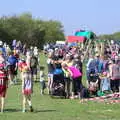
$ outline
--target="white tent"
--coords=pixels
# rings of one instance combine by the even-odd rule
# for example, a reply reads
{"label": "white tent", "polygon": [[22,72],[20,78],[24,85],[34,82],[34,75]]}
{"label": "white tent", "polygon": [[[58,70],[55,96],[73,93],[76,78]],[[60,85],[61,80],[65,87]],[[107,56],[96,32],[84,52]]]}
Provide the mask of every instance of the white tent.
{"label": "white tent", "polygon": [[56,44],[65,44],[65,41],[56,41]]}

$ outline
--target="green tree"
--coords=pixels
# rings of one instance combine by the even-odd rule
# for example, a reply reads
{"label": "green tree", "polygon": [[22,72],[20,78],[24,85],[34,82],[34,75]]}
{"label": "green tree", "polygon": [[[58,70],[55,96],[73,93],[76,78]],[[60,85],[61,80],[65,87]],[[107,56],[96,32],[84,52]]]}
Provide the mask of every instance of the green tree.
{"label": "green tree", "polygon": [[48,20],[50,21],[45,21],[38,19],[34,19],[30,13],[25,13],[20,15],[6,16],[2,16],[0,19],[0,39],[4,40],[5,41],[10,44],[11,43],[13,39],[19,40],[24,44],[26,43],[28,46],[33,45],[31,46],[36,46],[40,48],[42,47],[44,43],[53,42],[57,41],[58,40],[64,40],[64,33],[62,24],[58,21]]}
{"label": "green tree", "polygon": [[112,34],[100,35],[99,38],[101,39],[114,40],[120,40],[120,32],[117,32]]}
{"label": "green tree", "polygon": [[63,27],[59,21],[55,21],[49,20],[51,21],[46,21],[44,22],[45,34],[45,38],[46,42],[51,43],[53,43],[60,40],[65,40],[64,31],[63,32]]}

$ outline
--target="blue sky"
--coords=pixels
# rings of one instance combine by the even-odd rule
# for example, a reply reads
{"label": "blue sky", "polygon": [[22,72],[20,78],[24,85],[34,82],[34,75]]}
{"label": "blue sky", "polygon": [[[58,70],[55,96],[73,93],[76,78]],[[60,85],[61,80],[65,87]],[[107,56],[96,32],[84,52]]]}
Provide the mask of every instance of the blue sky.
{"label": "blue sky", "polygon": [[44,20],[48,20],[50,19],[57,20],[61,21],[64,26],[65,34],[68,35],[74,35],[74,32],[79,29],[82,29],[91,30],[97,34],[108,34],[113,33],[117,31],[120,31],[120,0],[1,0],[0,3],[0,16],[5,15],[22,14],[20,13],[27,12],[31,12],[34,17],[36,18],[40,18]]}

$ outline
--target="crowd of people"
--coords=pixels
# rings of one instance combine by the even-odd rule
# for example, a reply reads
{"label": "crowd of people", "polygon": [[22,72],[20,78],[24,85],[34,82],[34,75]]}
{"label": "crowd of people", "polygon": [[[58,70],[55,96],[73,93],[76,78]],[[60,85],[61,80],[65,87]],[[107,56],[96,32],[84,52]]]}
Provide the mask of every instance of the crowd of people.
{"label": "crowd of people", "polygon": [[[33,81],[36,81],[37,79],[37,70],[39,62],[39,56],[38,49],[37,47],[33,47],[27,48],[26,45],[21,45],[23,44],[19,41],[13,40],[13,42],[11,46],[6,44],[1,41],[0,42],[0,89],[1,107],[1,112],[5,111],[4,110],[4,104],[6,93],[8,86],[14,85],[21,81],[22,88],[23,102],[23,107],[22,112],[26,112],[26,102],[27,102],[30,108],[30,111],[33,112],[33,109],[31,99],[31,95],[33,92]],[[19,81],[18,79],[19,77]]]}
{"label": "crowd of people", "polygon": [[[115,93],[120,91],[120,48],[118,43],[113,42],[112,41],[110,45],[106,44],[104,51],[104,54],[100,55],[98,50],[93,52],[95,54],[92,54],[88,52],[87,57],[87,61],[86,63],[84,62],[85,52],[86,50],[80,48],[80,46],[67,46],[69,45],[52,46],[48,45],[45,50],[47,51],[48,55],[47,63],[48,67],[48,88],[49,94],[57,96],[64,96],[67,98],[72,98],[70,99],[78,98],[82,99],[84,98],[88,98],[92,96],[100,96],[112,93]],[[87,64],[85,66],[84,68],[84,64]],[[84,79],[81,78],[85,77],[84,78]],[[94,48],[96,47],[95,45]],[[92,49],[95,50],[97,49]]]}
{"label": "crowd of people", "polygon": [[[47,59],[46,63],[48,68],[48,72],[49,73],[45,73],[45,65],[40,65],[40,59],[39,52],[37,47],[32,47],[28,48],[25,43],[25,46],[19,41],[14,40],[11,46],[7,45],[7,44],[0,41],[0,87],[1,109],[2,113],[4,109],[4,101],[6,93],[8,86],[14,85],[18,83],[18,75],[22,84],[23,106],[22,112],[26,112],[26,103],[28,103],[31,113],[33,110],[31,99],[31,95],[33,92],[33,83],[37,81],[39,73],[40,88],[40,92],[42,96],[46,87],[49,95],[54,96],[59,96],[64,97],[69,99],[73,99],[78,98],[82,100],[83,99],[92,97],[101,96],[112,93],[120,93],[120,48],[118,43],[112,43],[109,45],[106,44],[104,51],[104,55],[99,54],[99,51],[95,51],[92,55],[89,51],[86,56],[86,49],[81,48],[78,44],[76,45],[54,45],[50,44],[45,47],[44,52]],[[46,74],[48,76],[46,81]],[[86,58],[86,62],[84,61]],[[47,85],[46,83],[47,80]]]}

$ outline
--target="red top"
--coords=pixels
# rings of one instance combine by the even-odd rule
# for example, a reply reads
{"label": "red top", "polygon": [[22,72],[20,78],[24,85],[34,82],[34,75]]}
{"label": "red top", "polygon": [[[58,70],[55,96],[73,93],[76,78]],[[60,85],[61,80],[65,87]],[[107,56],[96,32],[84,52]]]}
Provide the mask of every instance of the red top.
{"label": "red top", "polygon": [[27,63],[25,62],[20,62],[18,65],[20,70],[22,71],[25,65],[26,67],[27,65]]}
{"label": "red top", "polygon": [[6,71],[1,71],[0,69],[0,86],[6,86],[7,85],[6,82],[8,79]]}

